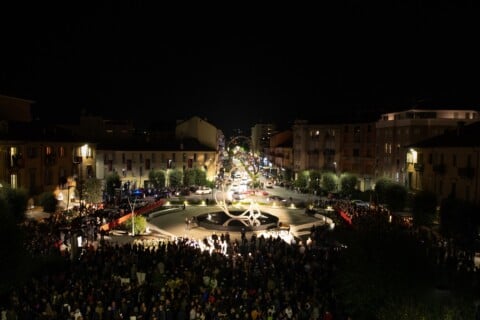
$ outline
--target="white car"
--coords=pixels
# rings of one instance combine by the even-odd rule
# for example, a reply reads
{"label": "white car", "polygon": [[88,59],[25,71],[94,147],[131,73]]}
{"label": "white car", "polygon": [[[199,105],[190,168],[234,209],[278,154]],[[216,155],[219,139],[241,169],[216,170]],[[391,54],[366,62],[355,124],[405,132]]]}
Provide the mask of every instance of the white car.
{"label": "white car", "polygon": [[201,187],[195,191],[195,194],[199,195],[210,194],[212,193],[212,189],[208,187]]}

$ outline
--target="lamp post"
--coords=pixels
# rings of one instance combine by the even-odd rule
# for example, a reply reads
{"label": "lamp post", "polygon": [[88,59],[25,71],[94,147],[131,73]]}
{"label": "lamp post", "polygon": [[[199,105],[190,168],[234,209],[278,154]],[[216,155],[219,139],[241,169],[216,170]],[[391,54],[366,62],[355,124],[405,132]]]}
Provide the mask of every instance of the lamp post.
{"label": "lamp post", "polygon": [[135,210],[134,212],[137,198],[134,199],[133,204],[131,201],[129,196],[128,198],[128,202],[131,209],[132,217],[132,236],[135,236]]}

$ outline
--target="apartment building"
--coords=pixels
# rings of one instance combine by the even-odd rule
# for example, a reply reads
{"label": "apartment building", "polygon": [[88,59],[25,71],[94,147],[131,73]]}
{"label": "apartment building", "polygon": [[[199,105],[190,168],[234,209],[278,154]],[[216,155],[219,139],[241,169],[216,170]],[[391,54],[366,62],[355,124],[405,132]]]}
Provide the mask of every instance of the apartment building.
{"label": "apartment building", "polygon": [[479,120],[479,112],[472,110],[439,110],[412,109],[404,111],[382,114],[380,118],[376,123],[376,171],[375,178],[386,177],[408,186],[406,167],[406,157],[408,149],[404,146],[411,145],[425,139],[442,134],[446,130],[457,126],[459,121],[465,122],[467,125]]}
{"label": "apartment building", "polygon": [[339,167],[342,172],[348,172],[356,175],[359,179],[359,190],[371,190],[375,182],[375,151],[376,141],[375,122],[369,122],[365,123],[344,124],[341,129],[340,162]]}
{"label": "apartment building", "polygon": [[105,179],[107,175],[114,172],[118,173],[123,183],[129,181],[131,188],[149,188],[149,183],[148,177],[151,170],[163,170],[196,168],[200,168],[204,169],[208,180],[214,180],[217,173],[217,159],[218,155],[217,150],[206,146],[200,143],[195,139],[177,140],[151,143],[117,144],[98,144],[97,151],[96,170],[98,179]]}
{"label": "apartment building", "polygon": [[254,125],[251,129],[251,146],[252,152],[259,155],[263,155],[265,153],[265,149],[270,147],[270,139],[276,132],[276,127],[274,124],[264,123],[260,123]]}
{"label": "apartment building", "polygon": [[304,170],[327,170],[335,172],[339,170],[341,138],[340,134],[342,126],[335,124],[310,124],[304,120],[296,120],[292,128],[293,140],[293,167],[295,175]]}
{"label": "apartment building", "polygon": [[270,147],[265,149],[266,153],[265,155],[274,168],[281,170],[288,170],[293,171],[293,135],[292,130],[286,130],[277,133],[271,136],[270,141]]}
{"label": "apartment building", "polygon": [[462,122],[456,127],[451,129],[440,135],[408,146],[406,161],[407,169],[407,183],[408,187],[415,191],[422,190],[427,190],[436,194],[439,201],[449,197],[460,199],[478,204],[480,204],[480,177],[479,173],[480,161],[480,141],[477,139],[480,135],[480,121],[466,126]]}

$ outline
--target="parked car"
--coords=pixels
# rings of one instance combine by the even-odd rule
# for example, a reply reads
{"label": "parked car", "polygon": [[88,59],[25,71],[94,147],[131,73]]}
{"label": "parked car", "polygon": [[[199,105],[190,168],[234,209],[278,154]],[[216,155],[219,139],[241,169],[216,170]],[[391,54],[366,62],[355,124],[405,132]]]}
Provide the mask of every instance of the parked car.
{"label": "parked car", "polygon": [[212,193],[212,189],[208,187],[202,187],[198,188],[195,192],[195,194],[199,195],[210,194]]}
{"label": "parked car", "polygon": [[233,192],[232,195],[232,199],[235,200],[241,200],[245,199],[245,195],[238,192]]}
{"label": "parked car", "polygon": [[351,203],[356,207],[364,208],[368,208],[370,207],[369,203],[361,200],[352,200]]}

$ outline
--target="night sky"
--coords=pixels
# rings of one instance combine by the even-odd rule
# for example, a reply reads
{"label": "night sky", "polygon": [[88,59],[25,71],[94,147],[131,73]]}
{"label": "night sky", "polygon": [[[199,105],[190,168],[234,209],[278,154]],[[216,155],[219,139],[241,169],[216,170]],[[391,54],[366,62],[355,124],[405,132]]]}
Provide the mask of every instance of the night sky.
{"label": "night sky", "polygon": [[154,120],[160,122],[197,115],[204,117],[226,132],[234,128],[248,129],[257,122],[276,122],[286,126],[298,117],[314,121],[345,116],[352,118],[415,107],[442,107],[478,109],[480,105],[478,30],[472,2],[459,5],[452,1],[439,1],[433,8],[420,1],[367,7],[360,1],[344,1],[338,7],[232,8],[190,8],[189,12],[164,8],[147,8],[142,6],[89,8],[44,7],[4,11],[1,32],[0,93],[35,100],[35,112],[41,118],[56,121],[67,121],[81,112],[113,118],[131,118],[144,127]]}

